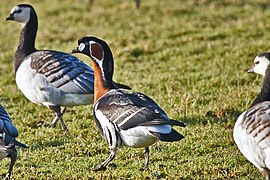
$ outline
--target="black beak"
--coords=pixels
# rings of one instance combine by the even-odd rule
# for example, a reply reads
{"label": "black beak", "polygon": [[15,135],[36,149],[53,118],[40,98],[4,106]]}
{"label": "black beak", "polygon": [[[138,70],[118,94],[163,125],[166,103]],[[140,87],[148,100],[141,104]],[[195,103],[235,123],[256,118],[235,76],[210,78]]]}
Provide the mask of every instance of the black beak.
{"label": "black beak", "polygon": [[79,48],[76,48],[72,50],[71,53],[79,53],[81,52],[77,49]]}
{"label": "black beak", "polygon": [[255,65],[254,63],[252,66],[248,71],[248,73],[254,73],[254,69]]}
{"label": "black beak", "polygon": [[5,17],[5,21],[12,20],[14,20],[14,17],[11,15],[9,16],[6,18]]}

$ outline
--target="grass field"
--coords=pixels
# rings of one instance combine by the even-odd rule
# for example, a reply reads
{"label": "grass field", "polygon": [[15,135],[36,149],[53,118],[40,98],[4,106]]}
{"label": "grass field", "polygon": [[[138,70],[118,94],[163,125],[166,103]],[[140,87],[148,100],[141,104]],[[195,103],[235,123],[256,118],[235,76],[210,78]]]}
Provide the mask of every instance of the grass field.
{"label": "grass field", "polygon": [[[107,41],[111,48],[115,59],[115,71],[114,80],[130,85],[134,91],[139,91],[152,97],[167,113],[171,118],[181,120],[187,124],[187,128],[177,128],[186,138],[180,142],[172,143],[158,143],[150,148],[150,165],[148,171],[139,171],[144,162],[143,149],[124,148],[119,151],[114,161],[116,167],[109,167],[105,172],[93,172],[88,170],[102,162],[109,154],[108,146],[101,136],[94,123],[91,106],[84,106],[69,108],[63,117],[72,133],[72,135],[62,131],[59,124],[57,128],[47,128],[54,115],[49,109],[34,104],[28,101],[17,88],[14,78],[13,57],[18,43],[21,26],[17,23],[0,20],[0,101],[9,113],[20,133],[17,139],[29,145],[29,149],[19,149],[19,156],[13,172],[13,179],[176,179],[263,179],[257,169],[243,157],[233,141],[232,132],[235,121],[240,113],[247,109],[260,89],[262,78],[257,75],[247,73],[248,68],[252,65],[254,57],[261,52],[269,50],[270,28],[270,3],[266,0],[243,1],[227,0],[220,1],[210,0],[142,0],[141,9],[136,9],[135,4],[132,0],[96,0],[90,8],[86,1],[64,0],[23,1],[3,0],[0,6],[0,16],[2,20],[8,16],[11,8],[19,3],[31,3],[35,8],[39,17],[39,26],[36,44],[37,49],[53,49],[66,52],[70,52],[77,44],[77,39],[86,35],[92,35],[97,36]],[[10,159],[6,159],[1,162],[0,175],[5,176]],[[79,55],[81,59],[90,65],[90,60],[84,56]]]}

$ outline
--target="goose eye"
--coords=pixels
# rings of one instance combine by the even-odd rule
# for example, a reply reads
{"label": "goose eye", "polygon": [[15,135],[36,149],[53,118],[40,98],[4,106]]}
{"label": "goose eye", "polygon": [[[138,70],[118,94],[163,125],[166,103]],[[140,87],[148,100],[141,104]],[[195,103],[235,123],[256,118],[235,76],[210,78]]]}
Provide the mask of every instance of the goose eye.
{"label": "goose eye", "polygon": [[15,13],[21,13],[22,11],[23,10],[19,9],[14,12]]}
{"label": "goose eye", "polygon": [[22,11],[23,10],[19,9],[14,11],[11,13],[11,15],[16,14],[18,14],[22,12]]}
{"label": "goose eye", "polygon": [[253,64],[257,64],[255,65],[259,64],[259,61],[257,61]]}

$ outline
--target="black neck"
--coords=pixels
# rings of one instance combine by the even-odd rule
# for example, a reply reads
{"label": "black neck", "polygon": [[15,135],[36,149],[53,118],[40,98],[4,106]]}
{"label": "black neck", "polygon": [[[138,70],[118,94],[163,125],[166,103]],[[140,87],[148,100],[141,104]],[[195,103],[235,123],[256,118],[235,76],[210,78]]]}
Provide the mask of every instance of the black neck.
{"label": "black neck", "polygon": [[107,45],[103,45],[104,49],[105,47],[105,51],[104,60],[102,66],[102,71],[104,82],[105,87],[109,88],[110,89],[115,89],[116,87],[114,83],[113,82],[114,65],[114,62],[112,53]]}
{"label": "black neck", "polygon": [[14,59],[14,63],[15,73],[20,65],[23,61],[25,57],[36,51],[35,46],[35,42],[38,24],[37,16],[35,12],[33,11],[32,10],[30,18],[28,22],[23,28],[20,35],[20,39],[19,44],[16,51]]}
{"label": "black neck", "polygon": [[264,78],[262,87],[260,92],[257,96],[256,99],[255,99],[250,107],[251,107],[261,102],[266,101],[270,101],[270,82],[269,84],[270,80],[270,66],[268,66],[268,68],[266,70],[265,76]]}
{"label": "black neck", "polygon": [[[103,70],[102,70],[105,88],[106,87],[110,89],[114,89],[116,88],[113,82],[113,70],[111,66],[113,66],[113,61],[111,65],[107,64],[103,65]],[[105,72],[104,73],[104,68],[106,68]],[[105,66],[107,67],[104,67]]]}

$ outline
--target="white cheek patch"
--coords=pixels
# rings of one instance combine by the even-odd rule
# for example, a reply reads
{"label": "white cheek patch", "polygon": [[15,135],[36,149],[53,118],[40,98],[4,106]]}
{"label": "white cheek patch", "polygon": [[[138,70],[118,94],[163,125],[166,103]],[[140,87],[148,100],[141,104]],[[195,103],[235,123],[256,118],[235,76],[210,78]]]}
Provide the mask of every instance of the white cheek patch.
{"label": "white cheek patch", "polygon": [[[257,56],[254,61],[254,72],[263,76],[265,76],[265,72],[270,62],[269,61],[266,57],[259,57]],[[259,62],[257,65],[256,62]]]}
{"label": "white cheek patch", "polygon": [[84,43],[80,43],[79,47],[78,48],[78,49],[81,53],[84,49],[85,47],[85,44]]}
{"label": "white cheek patch", "polygon": [[[13,14],[14,20],[15,21],[19,22],[23,24],[27,24],[30,19],[31,9],[27,7],[25,8],[21,8],[17,6],[16,6],[11,10],[11,14]],[[18,11],[20,9],[23,11],[19,12],[15,12]]]}

